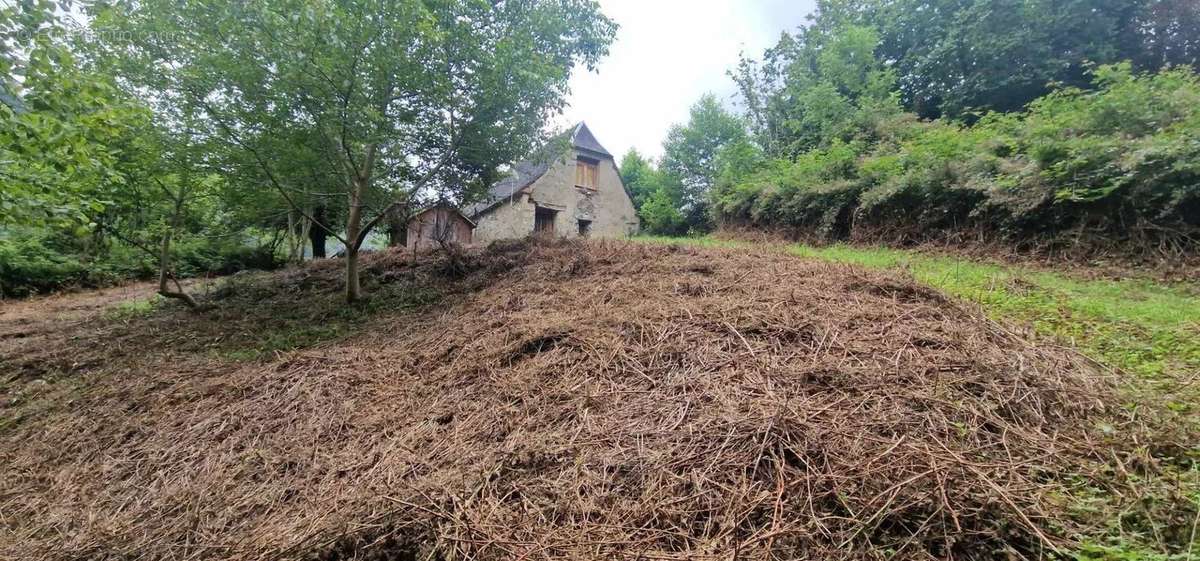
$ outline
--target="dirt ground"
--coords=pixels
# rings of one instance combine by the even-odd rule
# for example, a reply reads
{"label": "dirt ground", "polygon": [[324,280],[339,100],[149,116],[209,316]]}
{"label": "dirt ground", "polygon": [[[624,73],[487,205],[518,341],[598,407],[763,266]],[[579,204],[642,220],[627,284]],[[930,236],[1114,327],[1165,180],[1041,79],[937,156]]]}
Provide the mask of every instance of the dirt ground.
{"label": "dirt ground", "polygon": [[[391,559],[395,558],[582,559],[879,558],[1033,559],[1071,548],[1103,522],[1074,512],[1071,500],[1118,464],[1144,477],[1191,436],[1153,432],[1121,408],[1115,381],[1068,351],[1042,348],[923,287],[895,275],[764,252],[664,247],[615,242],[515,244],[458,256],[375,255],[365,264],[369,302],[347,309],[338,303],[338,263],[330,261],[273,274],[238,275],[204,291],[212,309],[200,315],[173,306],[128,307],[151,290],[141,285],[2,304],[0,320],[0,559]],[[1184,496],[1158,524],[1166,542],[1182,544],[1190,512]]]}
{"label": "dirt ground", "polygon": [[20,339],[44,334],[48,331],[59,331],[68,329],[82,320],[86,320],[97,312],[119,303],[147,297],[153,294],[155,283],[140,282],[102,289],[60,293],[48,296],[0,301],[0,340]]}

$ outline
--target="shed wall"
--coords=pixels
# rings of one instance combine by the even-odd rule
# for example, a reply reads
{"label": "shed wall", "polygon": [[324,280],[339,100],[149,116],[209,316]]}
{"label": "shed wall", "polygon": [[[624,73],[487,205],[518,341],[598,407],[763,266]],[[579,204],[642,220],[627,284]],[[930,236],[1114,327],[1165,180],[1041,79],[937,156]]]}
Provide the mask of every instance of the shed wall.
{"label": "shed wall", "polygon": [[412,218],[409,222],[407,236],[407,248],[414,250],[425,250],[440,247],[443,242],[461,245],[468,245],[472,243],[472,226],[458,212],[448,208],[436,207],[425,211]]}

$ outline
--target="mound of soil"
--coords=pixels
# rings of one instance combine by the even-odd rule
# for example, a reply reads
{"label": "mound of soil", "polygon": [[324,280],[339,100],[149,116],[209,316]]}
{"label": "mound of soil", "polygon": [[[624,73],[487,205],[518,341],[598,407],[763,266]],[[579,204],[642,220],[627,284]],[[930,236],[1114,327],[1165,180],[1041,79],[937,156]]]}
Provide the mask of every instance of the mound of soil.
{"label": "mound of soil", "polygon": [[[239,362],[152,346],[113,358],[109,368],[55,384],[66,388],[0,430],[0,557],[181,559],[360,558],[598,559],[863,558],[1035,558],[1067,544],[1075,531],[1060,499],[1068,478],[1090,461],[1089,431],[1110,414],[1111,392],[1105,380],[1068,353],[1038,348],[953,302],[895,275],[780,255],[604,242],[519,245],[417,264],[380,255],[369,266],[376,291],[386,277],[458,287],[448,296],[405,312],[378,305],[356,335],[263,360]],[[329,263],[267,276],[257,289],[336,291],[338,269]],[[218,290],[210,298],[221,314],[247,313],[247,303]],[[189,321],[186,312],[166,311],[127,323],[159,326]],[[257,302],[279,296],[253,293]]]}

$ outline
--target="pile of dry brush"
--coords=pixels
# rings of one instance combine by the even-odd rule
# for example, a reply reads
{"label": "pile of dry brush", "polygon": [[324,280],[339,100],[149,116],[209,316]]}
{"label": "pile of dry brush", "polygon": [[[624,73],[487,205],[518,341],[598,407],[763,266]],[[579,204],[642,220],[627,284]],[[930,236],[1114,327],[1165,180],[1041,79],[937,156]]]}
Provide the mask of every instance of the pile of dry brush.
{"label": "pile of dry brush", "polygon": [[[457,281],[429,274],[429,282],[476,282],[472,291],[412,313],[382,313],[358,337],[248,365],[177,356],[154,367],[90,377],[71,398],[0,432],[0,558],[304,559],[588,559],[877,558],[1011,559],[1043,557],[1088,530],[1068,514],[1069,485],[1112,454],[1093,434],[1098,423],[1120,424],[1111,382],[1070,353],[1043,349],[920,286],[892,275],[778,255],[595,242],[519,246],[453,258]],[[373,272],[402,275],[405,260]]]}

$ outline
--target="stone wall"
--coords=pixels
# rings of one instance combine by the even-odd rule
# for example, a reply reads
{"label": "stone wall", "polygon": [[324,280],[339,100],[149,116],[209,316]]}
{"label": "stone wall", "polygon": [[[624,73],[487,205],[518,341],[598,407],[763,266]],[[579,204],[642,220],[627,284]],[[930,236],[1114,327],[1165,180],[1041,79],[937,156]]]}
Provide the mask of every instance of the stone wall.
{"label": "stone wall", "polygon": [[499,239],[511,239],[524,237],[533,231],[535,207],[529,202],[526,194],[514,196],[511,202],[503,202],[476,218],[477,226],[472,236],[476,244],[486,244]]}
{"label": "stone wall", "polygon": [[476,218],[478,225],[474,233],[475,242],[485,244],[498,239],[521,238],[533,232],[536,207],[556,210],[554,229],[555,236],[574,237],[579,236],[579,220],[591,220],[588,237],[605,238],[619,238],[637,234],[638,220],[632,202],[622,186],[616,165],[610,158],[601,160],[597,167],[597,188],[591,191],[574,186],[576,159],[573,151],[571,156],[554,163],[548,171],[527,189],[528,193],[514,197],[512,202],[505,202]]}

